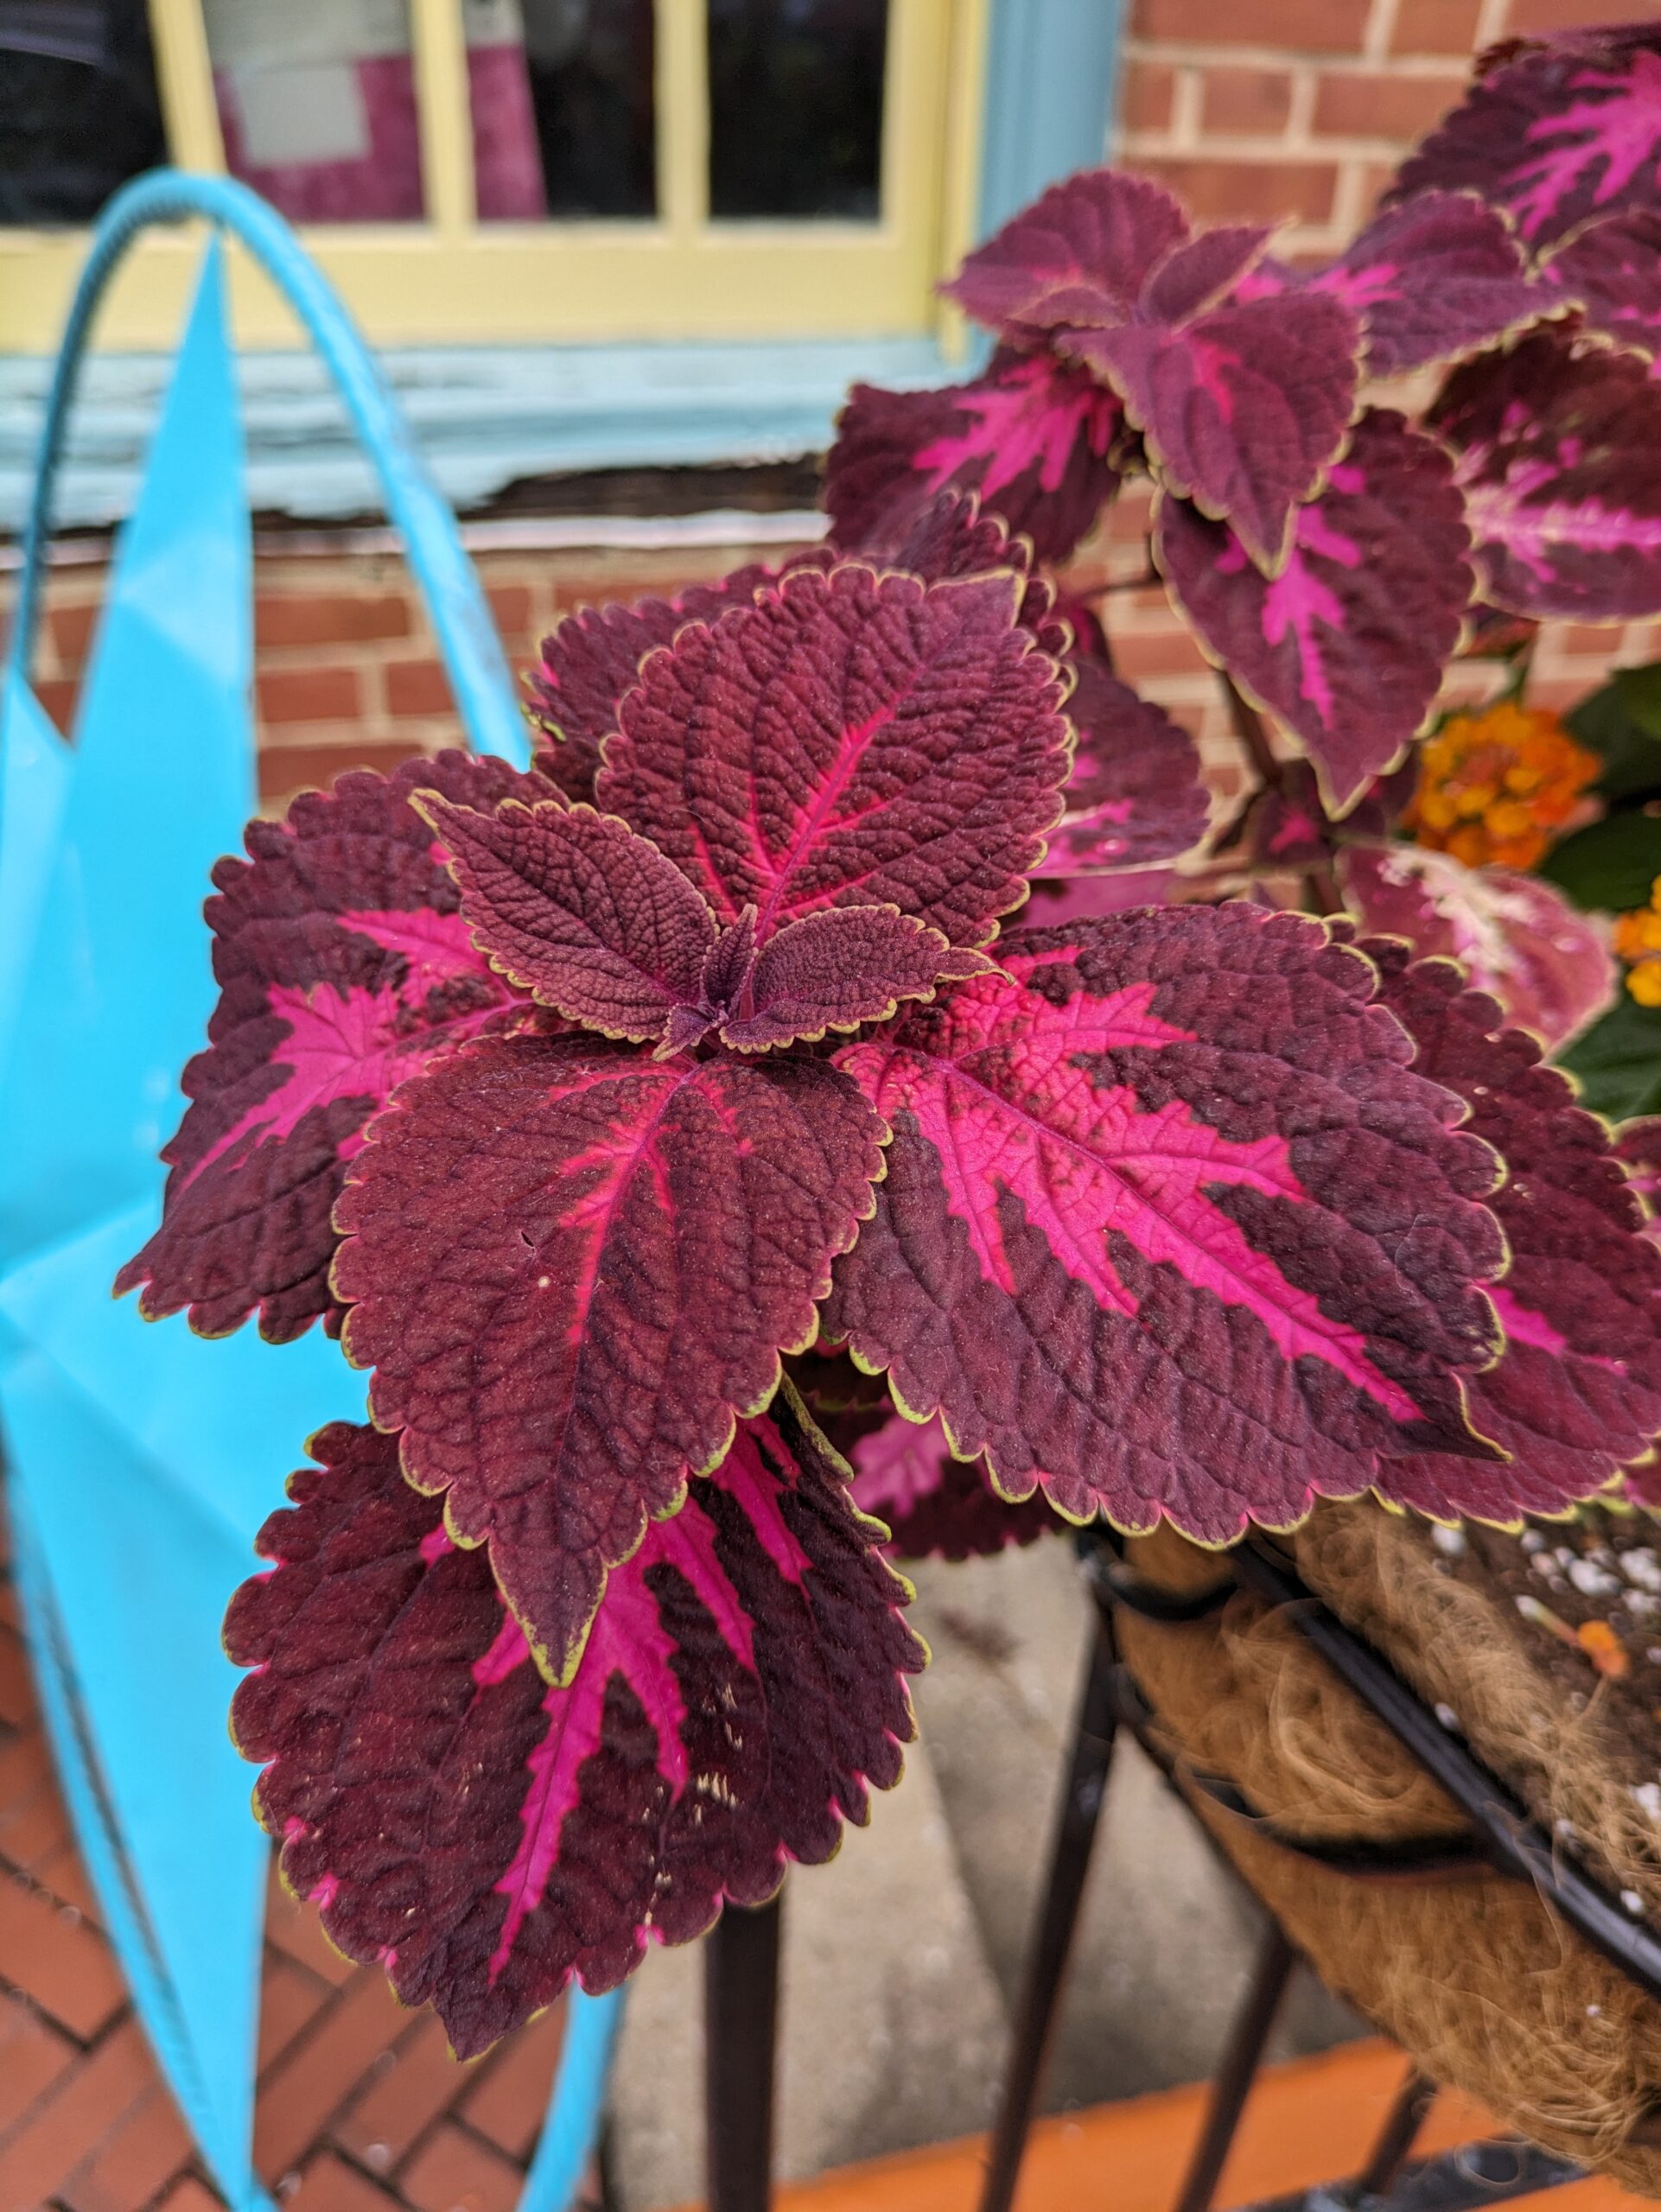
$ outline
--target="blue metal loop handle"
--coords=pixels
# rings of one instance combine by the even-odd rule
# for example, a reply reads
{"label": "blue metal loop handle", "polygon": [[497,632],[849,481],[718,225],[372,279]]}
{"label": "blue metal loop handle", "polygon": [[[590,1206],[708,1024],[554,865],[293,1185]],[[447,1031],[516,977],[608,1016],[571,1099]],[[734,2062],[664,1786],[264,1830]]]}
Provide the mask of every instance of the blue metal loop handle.
{"label": "blue metal loop handle", "polygon": [[[25,535],[9,660],[10,671],[25,683],[31,665],[57,478],[84,356],[99,302],[128,247],[147,226],[201,219],[220,226],[249,250],[285,297],[328,365],[361,443],[376,467],[388,516],[399,531],[431,620],[455,702],[473,748],[525,766],[529,758],[528,737],[505,655],[450,509],[427,473],[396,400],[344,308],[286,222],[256,194],[237,181],[163,169],[135,179],[111,200],[99,221],[72,302],[49,391]],[[610,2056],[620,2016],[620,1992],[593,1999],[573,1987],[555,2091],[521,2199],[521,2212],[564,2212],[581,2183],[594,2144]],[[92,1779],[79,1755],[69,1707],[54,1695],[50,1715],[84,1834],[103,1853]],[[143,1965],[136,1927],[123,1952],[130,1965]],[[112,1860],[105,1870],[113,1885],[119,1872]]]}
{"label": "blue metal loop handle", "polygon": [[202,219],[220,226],[250,251],[290,303],[330,372],[360,439],[376,467],[388,515],[404,538],[408,562],[423,593],[455,701],[474,748],[525,766],[530,748],[508,665],[449,505],[432,481],[386,382],[347,314],[284,219],[248,188],[233,180],[160,169],[136,178],[113,197],[97,226],[70,308],[48,400],[25,536],[10,655],[14,672],[26,679],[31,662],[55,486],[69,416],[97,305],[133,239],[150,226]]}

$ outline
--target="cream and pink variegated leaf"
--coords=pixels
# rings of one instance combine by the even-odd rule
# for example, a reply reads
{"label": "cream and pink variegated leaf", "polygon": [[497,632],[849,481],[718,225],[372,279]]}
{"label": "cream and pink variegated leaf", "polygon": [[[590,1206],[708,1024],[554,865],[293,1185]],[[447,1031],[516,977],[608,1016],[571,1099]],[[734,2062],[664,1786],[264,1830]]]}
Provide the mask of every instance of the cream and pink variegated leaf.
{"label": "cream and pink variegated leaf", "polygon": [[1346,844],[1337,855],[1338,875],[1346,904],[1367,934],[1400,937],[1419,956],[1456,959],[1474,988],[1492,996],[1511,1025],[1531,1031],[1547,1052],[1556,1052],[1610,1006],[1619,987],[1619,973],[1610,950],[1607,925],[1573,907],[1561,892],[1543,879],[1493,867],[1470,869],[1451,855],[1415,844],[1382,842]]}

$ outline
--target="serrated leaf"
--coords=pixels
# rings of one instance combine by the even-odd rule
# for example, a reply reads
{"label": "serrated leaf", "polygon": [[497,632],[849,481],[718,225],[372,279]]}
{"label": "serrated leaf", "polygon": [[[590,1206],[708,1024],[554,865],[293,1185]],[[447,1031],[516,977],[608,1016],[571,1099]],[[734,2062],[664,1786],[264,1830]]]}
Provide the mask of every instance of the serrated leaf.
{"label": "serrated leaf", "polygon": [[1425,417],[1425,427],[1454,450],[1485,597],[1497,605],[1529,616],[1612,620],[1661,610],[1661,392],[1640,356],[1576,344],[1570,334],[1549,327],[1526,337],[1505,353],[1484,357],[1455,371]]}
{"label": "serrated leaf", "polygon": [[1599,754],[1605,765],[1594,789],[1611,804],[1661,794],[1661,661],[1637,668],[1616,670],[1607,684],[1581,702],[1562,719],[1575,741]]}
{"label": "serrated leaf", "polygon": [[904,503],[886,512],[866,537],[838,546],[838,553],[881,567],[904,569],[932,583],[1009,569],[1025,579],[1018,619],[1045,652],[1060,658],[1070,653],[1082,629],[1094,625],[1094,618],[1079,601],[1064,599],[1047,575],[1035,571],[1030,539],[1012,536],[999,515],[983,512],[976,492],[945,490],[916,505]]}
{"label": "serrated leaf", "polygon": [[1072,775],[1062,793],[1066,811],[1051,836],[1041,871],[1046,879],[1141,867],[1187,852],[1204,836],[1209,815],[1197,747],[1188,735],[1158,704],[1142,699],[1091,656],[1082,655],[1071,663],[1076,681],[1066,707],[1079,735]]}
{"label": "serrated leaf", "polygon": [[939,932],[891,907],[861,906],[826,909],[789,923],[767,940],[712,1017],[723,1042],[741,1052],[765,1050],[799,1039],[816,1040],[831,1030],[844,1032],[892,1015],[901,1000],[931,996],[938,984],[986,972],[993,963],[978,950],[951,948]]}
{"label": "serrated leaf", "polygon": [[1068,929],[1019,933],[999,947],[1008,978],[983,978],[837,1056],[894,1129],[876,1214],[838,1268],[823,1329],[866,1365],[887,1369],[897,1401],[919,1417],[939,1410],[963,1455],[985,1453],[1002,1494],[1021,1498],[1039,1484],[1066,1515],[1146,1529],[1164,1515],[1202,1541],[1230,1541],[1251,1522],[1289,1526],[1321,1495],[1355,1494],[1373,1482],[1380,1454],[1438,1442],[1473,1455],[1492,1451],[1468,1430],[1460,1382],[1492,1357],[1498,1338],[1480,1285],[1503,1264],[1503,1240],[1482,1199],[1499,1173],[1493,1154],[1456,1129],[1458,1102],[1408,1069],[1411,1048],[1398,1023],[1371,1003],[1372,970],[1308,919],[1239,905],[1144,909]]}
{"label": "serrated leaf", "polygon": [[754,905],[758,944],[786,921],[824,907],[892,904],[960,944],[983,945],[1022,895],[1069,767],[1069,735],[1053,668],[1016,622],[1023,581],[1010,571],[932,585],[850,563],[827,573],[792,574],[753,608],[730,613],[713,629],[691,627],[647,664],[641,684],[628,696],[597,787],[600,803],[650,837],[698,887],[723,923]]}
{"label": "serrated leaf", "polygon": [[1218,226],[1172,246],[1149,276],[1136,308],[1140,319],[1174,324],[1187,322],[1217,304],[1244,282],[1261,260],[1273,230],[1270,225]]}
{"label": "serrated leaf", "polygon": [[1187,619],[1230,674],[1294,734],[1312,755],[1332,805],[1341,811],[1401,753],[1429,713],[1473,585],[1461,503],[1446,455],[1392,411],[1371,410],[1358,422],[1350,447],[1318,498],[1295,510],[1286,564],[1271,581],[1257,571],[1238,533],[1181,501],[1161,498],[1155,526],[1158,563]]}
{"label": "serrated leaf", "polygon": [[1588,219],[1653,204],[1661,188],[1661,54],[1653,24],[1571,32],[1484,75],[1403,165],[1391,190],[1391,200],[1430,189],[1472,190],[1507,209],[1524,240],[1537,249],[1562,238]]}
{"label": "serrated leaf", "polygon": [[[730,607],[751,604],[756,594],[776,582],[781,569],[759,563],[745,564],[714,582],[692,584],[667,600],[651,596],[635,602],[585,608],[563,619],[542,643],[539,664],[529,679],[531,710],[550,742],[538,756],[538,768],[574,801],[592,801],[602,739],[615,728],[618,702],[638,679],[641,660],[690,621],[712,622]],[[790,565],[824,565],[829,556],[815,547],[794,557]]]}
{"label": "serrated leaf", "polygon": [[1016,1503],[998,1497],[980,1462],[966,1463],[954,1459],[939,1415],[920,1425],[894,1414],[855,1442],[848,1456],[855,1473],[850,1492],[856,1506],[888,1526],[892,1554],[905,1560],[936,1557],[954,1560],[996,1554],[1008,1548],[1024,1546],[1063,1526],[1040,1493]]}
{"label": "serrated leaf", "polygon": [[1607,1008],[1620,984],[1605,931],[1575,912],[1557,889],[1540,878],[1497,868],[1468,868],[1450,855],[1408,843],[1349,844],[1338,854],[1339,877],[1346,904],[1367,934],[1399,937],[1420,957],[1457,960],[1473,987],[1492,995],[1508,1021],[1533,1033],[1547,1052],[1555,1052]]}
{"label": "serrated leaf", "polygon": [[1330,294],[1351,308],[1361,324],[1369,373],[1390,377],[1469,353],[1562,306],[1562,299],[1543,295],[1526,272],[1514,234],[1500,213],[1467,193],[1429,192],[1385,210],[1367,225],[1343,256],[1305,276],[1280,264],[1251,278],[1247,297],[1296,289]]}
{"label": "serrated leaf", "polygon": [[461,895],[461,916],[492,964],[547,1007],[608,1036],[653,1042],[663,1039],[672,1007],[697,1002],[704,968],[719,931],[701,894],[657,848],[612,817],[552,801],[531,807],[512,801],[487,814],[464,808],[423,791],[414,803],[447,849]]}
{"label": "serrated leaf", "polygon": [[475,1044],[404,1088],[356,1162],[336,1215],[346,1237],[334,1268],[337,1294],[355,1303],[344,1331],[349,1357],[376,1370],[369,1401],[378,1425],[401,1431],[404,1468],[424,1489],[448,1491],[445,1523],[461,1541],[488,1544],[493,1572],[551,1679],[575,1664],[609,1569],[632,1555],[651,1517],[676,1510],[689,1478],[715,1465],[728,1446],[735,1417],[763,1407],[778,1381],[780,1353],[810,1341],[833,1256],[853,1242],[881,1166],[882,1126],[850,1080],[818,1061],[657,1060],[599,1041],[516,1038]]}
{"label": "serrated leaf", "polygon": [[893,392],[857,382],[851,389],[826,466],[824,499],[838,544],[861,548],[909,528],[924,505],[943,489],[971,490],[1014,531],[1028,535],[1039,560],[1062,563],[1090,531],[1120,481],[1110,455],[1124,419],[1117,399],[1087,372],[1045,354],[1000,348],[983,376],[968,384],[935,391]]}
{"label": "serrated leaf", "polygon": [[1614,1156],[1608,1130],[1577,1105],[1563,1077],[1541,1065],[1535,1041],[1503,1025],[1498,1005],[1483,994],[1461,988],[1458,970],[1439,961],[1414,963],[1401,944],[1363,941],[1382,972],[1381,995],[1415,1038],[1417,1070],[1461,1096],[1470,1109],[1469,1129],[1502,1152],[1510,1173],[1490,1202],[1507,1236],[1511,1265],[1491,1293],[1507,1336],[1502,1359],[1469,1386],[1473,1419],[1512,1456],[1502,1465],[1430,1453],[1385,1461],[1377,1486],[1382,1497],[1428,1513],[1514,1522],[1521,1512],[1553,1513],[1601,1488],[1623,1463],[1644,1452],[1661,1425],[1661,1250],[1642,1233],[1643,1211]]}
{"label": "serrated leaf", "polygon": [[1642,810],[1613,812],[1559,841],[1540,862],[1538,873],[1562,889],[1582,911],[1619,913],[1649,906],[1653,882],[1661,874],[1661,820]]}
{"label": "serrated leaf", "polygon": [[1287,554],[1295,505],[1308,497],[1343,448],[1357,385],[1359,327],[1343,302],[1311,293],[1223,306],[1179,327],[1146,323],[1069,333],[1066,346],[1109,379],[1146,440],[1163,484],[1213,518],[1227,520],[1257,563],[1272,572]]}
{"label": "serrated leaf", "polygon": [[1581,1104],[1614,1122],[1661,1113],[1661,1009],[1643,1007],[1623,990],[1608,1013],[1571,1044],[1558,1063],[1576,1078]]}
{"label": "serrated leaf", "polygon": [[171,1166],[161,1227],[117,1279],[118,1292],[142,1287],[141,1308],[151,1318],[188,1308],[191,1327],[210,1336],[229,1332],[258,1308],[264,1336],[285,1342],[331,1309],[332,1207],[367,1123],[400,1083],[447,1046],[469,1037],[510,1004],[512,995],[474,947],[442,858],[409,797],[424,784],[478,804],[548,787],[497,762],[452,753],[410,763],[389,779],[363,771],[340,777],[330,795],[302,793],[283,823],[257,821],[246,831],[248,858],[220,861],[207,910],[221,999],[209,1025],[209,1046],[186,1066],[182,1086],[192,1104],[162,1154]]}
{"label": "serrated leaf", "polygon": [[302,1470],[258,1541],[273,1568],[242,1586],[226,1618],[226,1649],[251,1672],[237,1690],[232,1723],[244,1755],[264,1765],[255,1796],[291,1887],[316,1904],[331,1941],[353,1959],[383,1964],[404,2003],[435,2005],[458,2056],[473,2056],[552,2000],[574,1974],[592,1992],[615,1986],[640,1961],[648,1941],[681,1943],[703,1932],[728,1900],[755,1905],[775,1891],[787,1861],[829,1859],[846,1822],[869,1819],[870,1787],[892,1787],[913,1729],[905,1679],[925,1658],[900,1611],[910,1592],[872,1548],[882,1533],[850,1510],[834,1457],[786,1391],[771,1414],[742,1423],[725,1461],[616,1574],[573,1681],[551,1689],[538,1672],[479,1552],[455,1549],[443,1532],[438,1504],[400,1480],[395,1441],[370,1429],[333,1426],[315,1440],[322,1467]]}
{"label": "serrated leaf", "polygon": [[1060,325],[1129,319],[1152,271],[1171,249],[1188,238],[1188,221],[1177,200],[1150,179],[1113,168],[1098,168],[1055,184],[966,257],[957,277],[939,288],[970,315],[997,333],[1040,333]]}
{"label": "serrated leaf", "polygon": [[1640,207],[1607,219],[1593,221],[1565,240],[1542,266],[1539,281],[1567,305],[1577,306],[1590,324],[1622,345],[1653,357],[1661,347],[1661,208]]}

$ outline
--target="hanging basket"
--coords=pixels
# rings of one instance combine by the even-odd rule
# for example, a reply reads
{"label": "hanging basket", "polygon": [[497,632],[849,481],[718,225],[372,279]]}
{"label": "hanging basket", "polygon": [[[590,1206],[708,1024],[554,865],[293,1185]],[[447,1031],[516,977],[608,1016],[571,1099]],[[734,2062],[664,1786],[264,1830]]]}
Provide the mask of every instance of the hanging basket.
{"label": "hanging basket", "polygon": [[[1493,1870],[1466,1814],[1300,1633],[1284,1609],[1244,1588],[1199,1619],[1167,1623],[1121,1608],[1116,1622],[1123,1658],[1149,1709],[1143,1733],[1220,1847],[1326,1981],[1408,2051],[1425,2075],[1471,2094],[1524,2136],[1645,2195],[1661,2197],[1661,2002],[1578,1935],[1530,1884]],[[1650,1682],[1661,1648],[1661,1606],[1651,1607],[1649,1525],[1601,1514],[1559,1531],[1437,1533],[1365,1503],[1322,1508],[1285,1548],[1302,1582],[1390,1664],[1553,1838],[1555,1847],[1638,1922],[1661,1928],[1661,1777],[1645,1746],[1661,1741]],[[1128,1545],[1128,1562],[1142,1582],[1187,1598],[1227,1580],[1226,1563],[1168,1532]]]}

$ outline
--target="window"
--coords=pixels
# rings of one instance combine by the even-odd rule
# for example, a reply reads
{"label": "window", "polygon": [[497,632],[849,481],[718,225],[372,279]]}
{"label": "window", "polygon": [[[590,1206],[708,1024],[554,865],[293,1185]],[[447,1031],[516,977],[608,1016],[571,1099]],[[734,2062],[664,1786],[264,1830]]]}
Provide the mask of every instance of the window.
{"label": "window", "polygon": [[[123,178],[158,160],[242,176],[290,215],[373,340],[384,344],[928,335],[941,326],[932,284],[967,240],[972,216],[988,0],[0,0],[0,351],[47,351],[54,342],[85,243],[75,232]],[[156,233],[126,263],[103,327],[105,345],[164,347],[175,339],[196,256],[189,239]],[[291,327],[255,270],[239,265],[232,280],[244,343],[290,343]]]}

